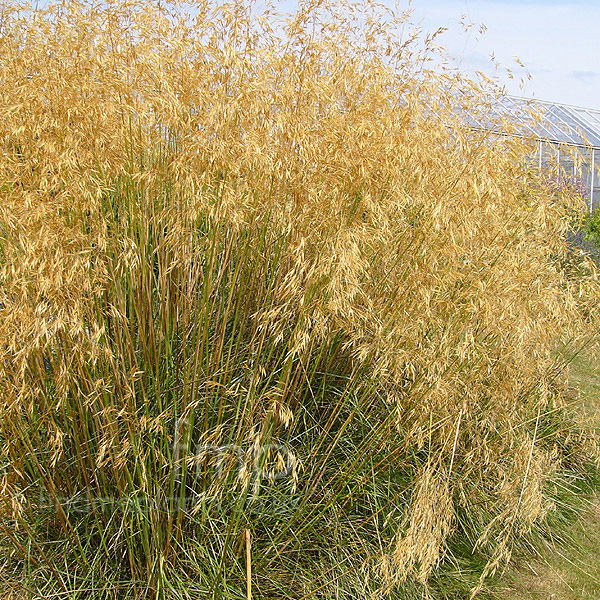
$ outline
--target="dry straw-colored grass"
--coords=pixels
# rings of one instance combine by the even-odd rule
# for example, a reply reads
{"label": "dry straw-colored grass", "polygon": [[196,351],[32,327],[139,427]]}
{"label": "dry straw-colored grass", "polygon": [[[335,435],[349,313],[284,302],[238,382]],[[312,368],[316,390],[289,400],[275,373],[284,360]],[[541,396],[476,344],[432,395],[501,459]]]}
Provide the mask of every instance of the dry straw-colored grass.
{"label": "dry straw-colored grass", "polygon": [[[568,268],[564,233],[577,211],[577,200],[546,187],[527,162],[528,142],[470,130],[464,114],[484,113],[494,94],[448,68],[428,69],[437,41],[414,36],[406,15],[392,15],[370,2],[307,1],[288,19],[250,3],[79,2],[66,0],[32,12],[17,2],[4,3],[0,27],[0,409],[4,555],[3,577],[47,597],[244,597],[247,583],[243,542],[246,529],[252,531],[252,590],[255,598],[366,597],[372,594],[464,594],[507,561],[514,544],[540,529],[570,478],[582,477],[592,456],[591,442],[569,417],[552,348],[585,339],[595,318],[596,281],[592,267]],[[234,445],[240,452],[217,457],[211,448]]]}

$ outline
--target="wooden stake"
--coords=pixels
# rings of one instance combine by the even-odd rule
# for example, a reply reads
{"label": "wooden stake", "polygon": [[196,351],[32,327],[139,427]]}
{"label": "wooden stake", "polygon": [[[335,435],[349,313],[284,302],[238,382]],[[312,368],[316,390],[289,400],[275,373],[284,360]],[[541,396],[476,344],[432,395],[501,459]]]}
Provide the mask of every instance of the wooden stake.
{"label": "wooden stake", "polygon": [[252,600],[251,581],[251,534],[249,529],[245,529],[246,549],[246,560],[247,582],[247,600]]}

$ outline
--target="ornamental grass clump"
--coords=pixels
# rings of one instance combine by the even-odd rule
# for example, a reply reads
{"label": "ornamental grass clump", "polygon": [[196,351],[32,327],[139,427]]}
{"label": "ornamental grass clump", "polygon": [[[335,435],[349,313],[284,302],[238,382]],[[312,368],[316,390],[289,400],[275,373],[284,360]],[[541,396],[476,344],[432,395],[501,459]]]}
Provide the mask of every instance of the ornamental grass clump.
{"label": "ornamental grass clump", "polygon": [[313,598],[466,594],[507,563],[513,549],[543,531],[566,489],[585,476],[593,457],[593,441],[570,416],[562,369],[551,351],[563,344],[582,344],[596,320],[594,297],[598,292],[593,265],[575,278],[567,266],[565,233],[579,208],[576,201],[552,191],[527,165],[528,141],[472,130],[465,115],[485,114],[494,92],[439,64],[435,37],[420,38],[407,19],[368,2],[305,1],[291,17],[250,2],[63,1],[34,10],[11,0],[3,6],[0,28],[0,476],[2,585],[47,598]]}

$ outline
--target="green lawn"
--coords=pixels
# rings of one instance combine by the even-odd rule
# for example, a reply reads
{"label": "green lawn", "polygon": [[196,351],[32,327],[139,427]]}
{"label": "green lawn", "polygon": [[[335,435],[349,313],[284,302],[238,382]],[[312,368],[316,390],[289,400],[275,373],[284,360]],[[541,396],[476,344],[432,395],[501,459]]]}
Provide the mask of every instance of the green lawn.
{"label": "green lawn", "polygon": [[[580,518],[571,525],[561,536],[547,542],[545,547],[535,559],[520,562],[517,569],[506,577],[506,581],[502,591],[502,597],[512,600],[573,600],[592,599],[596,600],[600,598],[600,493],[595,497],[587,501],[589,505]],[[580,403],[584,417],[593,427],[600,428],[600,360],[587,352],[577,356],[571,364],[569,378]]]}

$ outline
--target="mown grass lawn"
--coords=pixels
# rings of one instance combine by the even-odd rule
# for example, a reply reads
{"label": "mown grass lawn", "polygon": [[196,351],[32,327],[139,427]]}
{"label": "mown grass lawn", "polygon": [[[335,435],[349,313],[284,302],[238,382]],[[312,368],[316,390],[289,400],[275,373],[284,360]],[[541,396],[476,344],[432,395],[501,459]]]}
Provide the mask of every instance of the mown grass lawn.
{"label": "mown grass lawn", "polygon": [[[502,596],[515,600],[529,600],[538,599],[567,600],[600,599],[600,492],[597,491],[593,497],[585,500],[589,505],[582,514],[567,530],[553,540],[548,541],[547,546],[535,560],[523,560],[513,574],[507,577],[506,585],[501,588]],[[600,429],[600,358],[593,356],[591,352],[583,352],[572,360],[569,376],[570,382],[577,394],[583,416],[595,429]]]}

